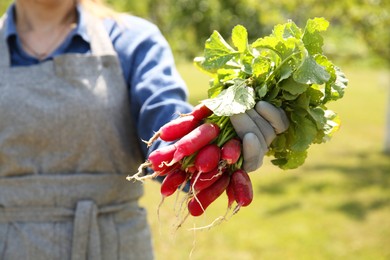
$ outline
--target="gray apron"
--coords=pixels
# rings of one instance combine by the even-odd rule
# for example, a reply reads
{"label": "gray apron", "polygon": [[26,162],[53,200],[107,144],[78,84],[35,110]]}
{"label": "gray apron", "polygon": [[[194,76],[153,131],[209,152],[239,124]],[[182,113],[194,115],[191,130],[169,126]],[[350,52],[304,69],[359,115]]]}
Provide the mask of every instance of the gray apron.
{"label": "gray apron", "polygon": [[142,159],[134,124],[131,119],[128,92],[117,56],[102,23],[89,16],[87,26],[91,42],[91,54],[65,54],[39,65],[11,68],[8,47],[3,37],[3,19],[0,23],[0,259],[35,259],[81,259],[133,259],[140,260],[153,258],[150,234],[144,209],[139,207],[138,200],[144,192],[141,184],[126,181],[126,176],[137,168]]}

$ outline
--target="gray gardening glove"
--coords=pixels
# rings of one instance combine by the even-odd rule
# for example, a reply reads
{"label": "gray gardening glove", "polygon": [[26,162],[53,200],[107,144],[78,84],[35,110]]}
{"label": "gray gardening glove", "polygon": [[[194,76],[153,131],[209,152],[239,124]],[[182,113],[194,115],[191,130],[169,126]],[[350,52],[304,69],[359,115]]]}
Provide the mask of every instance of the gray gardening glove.
{"label": "gray gardening glove", "polygon": [[248,172],[254,171],[261,167],[263,162],[263,158],[267,152],[269,146],[277,135],[278,134],[286,131],[289,125],[289,121],[284,111],[280,108],[276,107],[269,103],[264,101],[261,101],[256,104],[255,108],[247,111],[243,113],[231,116],[230,120],[235,130],[242,141],[243,145],[243,159],[244,157],[243,169]]}

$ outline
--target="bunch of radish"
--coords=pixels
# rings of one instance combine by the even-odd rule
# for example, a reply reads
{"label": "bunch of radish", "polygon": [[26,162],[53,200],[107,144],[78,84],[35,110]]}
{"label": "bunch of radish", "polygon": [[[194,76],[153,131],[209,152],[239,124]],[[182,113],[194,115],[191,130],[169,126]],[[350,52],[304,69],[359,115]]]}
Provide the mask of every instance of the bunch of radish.
{"label": "bunch of radish", "polygon": [[[335,112],[327,108],[327,103],[341,99],[348,84],[348,79],[339,67],[326,57],[322,50],[324,42],[322,34],[330,24],[325,18],[308,19],[304,28],[300,28],[291,20],[275,26],[271,34],[249,43],[247,28],[237,24],[232,31],[230,44],[216,31],[206,40],[203,55],[194,59],[195,66],[212,77],[207,94],[208,98],[204,100],[189,113],[167,123],[147,142],[149,146],[159,138],[171,144],[151,152],[146,162],[140,166],[137,174],[128,178],[140,180],[161,176],[166,176],[160,188],[164,198],[189,185],[187,202],[188,215],[199,216],[205,212],[206,208],[225,192],[227,196],[227,206],[235,213],[242,207],[249,205],[253,198],[252,184],[248,174],[243,169],[242,143],[230,121],[230,117],[253,109],[259,101],[265,101],[285,111],[289,122],[289,128],[282,133],[278,133],[268,148],[267,156],[271,157],[273,164],[284,170],[293,169],[303,165],[307,157],[309,147],[313,144],[320,144],[329,141],[340,126],[340,118]],[[144,169],[149,167],[155,172],[151,175],[143,176]],[[232,208],[233,202],[238,205]]]}
{"label": "bunch of radish", "polygon": [[[163,199],[174,194],[187,186],[187,208],[190,215],[199,216],[203,214],[208,206],[224,193],[226,193],[227,205],[235,213],[243,206],[248,206],[253,198],[252,184],[248,174],[242,168],[242,145],[240,140],[231,125],[228,117],[217,117],[204,104],[198,104],[191,113],[183,115],[163,125],[147,143],[149,147],[158,138],[171,144],[155,150],[149,155],[145,163],[141,164],[137,174],[128,177],[129,180],[137,179],[141,181],[159,176],[165,176],[161,186],[161,194]],[[144,170],[148,167],[153,170],[153,174],[144,176]],[[237,203],[236,207],[232,208],[233,202]]]}

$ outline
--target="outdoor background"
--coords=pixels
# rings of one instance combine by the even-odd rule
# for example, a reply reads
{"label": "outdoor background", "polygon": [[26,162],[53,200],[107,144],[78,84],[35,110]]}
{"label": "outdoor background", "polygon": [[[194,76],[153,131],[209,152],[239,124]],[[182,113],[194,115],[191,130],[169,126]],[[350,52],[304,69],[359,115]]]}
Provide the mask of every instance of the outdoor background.
{"label": "outdoor background", "polygon": [[[206,259],[223,260],[238,259],[242,260],[263,259],[354,259],[375,260],[390,259],[390,157],[385,151],[386,116],[390,98],[390,1],[378,0],[281,0],[277,1],[263,0],[109,0],[115,10],[129,12],[152,21],[157,24],[172,46],[179,70],[189,87],[191,104],[195,104],[206,96],[209,77],[196,70],[191,59],[201,54],[204,42],[213,30],[217,30],[228,40],[232,28],[239,23],[246,27],[252,40],[270,33],[274,25],[292,19],[302,28],[308,18],[321,16],[330,21],[330,26],[325,36],[324,52],[332,61],[343,69],[349,79],[349,85],[344,98],[328,106],[340,115],[342,122],[341,128],[331,141],[326,144],[311,146],[306,164],[296,170],[282,171],[266,160],[262,168],[251,174],[255,195],[254,200],[250,206],[242,209],[232,218],[209,230],[190,231],[191,228],[208,225],[217,217],[225,213],[226,200],[223,196],[207,210],[207,214],[197,219],[189,218],[181,228],[175,231],[173,227],[177,222],[174,209],[176,198],[167,199],[157,214],[157,209],[160,202],[159,184],[152,181],[145,183],[146,194],[141,203],[148,209],[153,233],[157,259]],[[0,13],[4,12],[11,0],[0,0]]]}

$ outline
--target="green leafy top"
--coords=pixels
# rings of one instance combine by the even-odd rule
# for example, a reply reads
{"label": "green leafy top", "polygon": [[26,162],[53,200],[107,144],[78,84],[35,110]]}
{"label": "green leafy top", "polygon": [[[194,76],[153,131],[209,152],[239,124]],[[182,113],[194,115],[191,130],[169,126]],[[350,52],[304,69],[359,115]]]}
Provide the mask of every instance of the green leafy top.
{"label": "green leafy top", "polygon": [[203,57],[195,58],[194,63],[200,70],[210,75],[213,79],[208,92],[208,98],[201,101],[212,110],[217,117],[228,117],[234,114],[242,113],[253,108],[258,101],[264,100],[284,109],[290,121],[290,126],[288,130],[278,136],[271,145],[268,155],[275,157],[272,162],[283,169],[295,168],[304,163],[307,155],[307,150],[312,143],[321,143],[329,140],[338,128],[340,122],[336,113],[327,109],[326,103],[337,100],[343,97],[348,81],[342,71],[323,55],[323,38],[321,34],[328,29],[329,22],[323,18],[308,19],[304,31],[291,21],[275,26],[271,34],[256,40],[252,43],[248,43],[248,33],[245,27],[238,25],[233,28],[231,38],[232,46],[228,44],[218,32],[214,31],[206,42]]}

